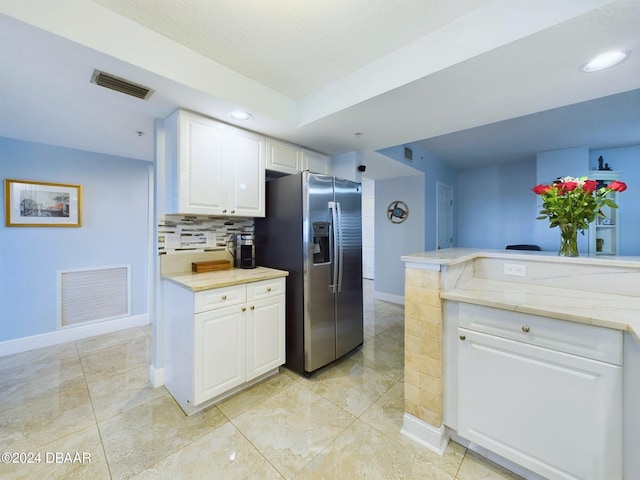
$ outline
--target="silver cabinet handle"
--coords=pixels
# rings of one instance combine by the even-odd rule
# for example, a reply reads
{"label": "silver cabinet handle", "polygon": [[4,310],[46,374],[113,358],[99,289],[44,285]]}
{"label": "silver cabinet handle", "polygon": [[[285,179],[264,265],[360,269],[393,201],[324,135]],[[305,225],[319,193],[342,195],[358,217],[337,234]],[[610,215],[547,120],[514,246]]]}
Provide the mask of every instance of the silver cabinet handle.
{"label": "silver cabinet handle", "polygon": [[221,298],[222,300],[226,300],[227,298],[227,296],[226,295],[222,295]]}
{"label": "silver cabinet handle", "polygon": [[530,331],[530,327],[528,325],[524,325],[523,327],[522,325],[522,331],[525,333],[529,333]]}
{"label": "silver cabinet handle", "polygon": [[462,340],[462,341],[466,340],[466,336],[464,335],[459,335],[460,340]]}

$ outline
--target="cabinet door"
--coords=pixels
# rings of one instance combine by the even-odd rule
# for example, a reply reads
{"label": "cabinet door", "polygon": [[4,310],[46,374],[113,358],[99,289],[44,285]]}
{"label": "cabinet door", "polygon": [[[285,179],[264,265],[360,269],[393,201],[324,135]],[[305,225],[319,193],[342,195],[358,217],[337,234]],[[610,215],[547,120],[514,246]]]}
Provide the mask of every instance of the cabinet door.
{"label": "cabinet door", "polygon": [[244,304],[230,307],[213,310],[195,315],[194,344],[194,403],[197,405],[245,382],[246,378],[246,314]]}
{"label": "cabinet door", "polygon": [[178,212],[174,213],[210,214],[216,215],[221,214],[226,200],[223,190],[223,139],[225,126],[212,120],[185,112],[180,112],[179,123],[179,140],[177,165],[178,173]]}
{"label": "cabinet door", "polygon": [[308,170],[313,173],[331,175],[332,171],[332,160],[330,156],[309,150],[303,149],[303,161],[302,170]]}
{"label": "cabinet door", "polygon": [[620,479],[622,462],[621,367],[610,364],[477,332],[458,328],[458,433],[463,437],[485,448],[549,479]]}
{"label": "cabinet door", "polygon": [[228,140],[228,156],[225,160],[227,171],[226,181],[224,187],[228,193],[228,207],[222,212],[226,215],[231,215],[255,217],[265,217],[265,137],[243,130],[230,128]]}
{"label": "cabinet door", "polygon": [[279,295],[274,297],[249,303],[247,323],[247,380],[250,380],[285,363],[285,295]]}
{"label": "cabinet door", "polygon": [[294,174],[302,171],[302,152],[299,146],[272,139],[266,139],[266,169],[288,174]]}

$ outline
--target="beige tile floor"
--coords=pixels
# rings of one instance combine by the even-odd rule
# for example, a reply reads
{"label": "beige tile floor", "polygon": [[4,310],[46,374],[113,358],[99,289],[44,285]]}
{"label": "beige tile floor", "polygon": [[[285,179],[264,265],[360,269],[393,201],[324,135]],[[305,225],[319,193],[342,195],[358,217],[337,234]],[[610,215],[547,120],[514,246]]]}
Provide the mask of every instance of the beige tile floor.
{"label": "beige tile floor", "polygon": [[186,417],[164,388],[152,389],[148,382],[151,347],[150,328],[136,328],[0,358],[0,453],[13,452],[26,454],[14,460],[31,460],[35,463],[0,463],[0,478],[121,479],[305,479],[408,479],[469,480],[517,478],[512,474],[452,442],[442,458],[416,444],[400,434],[403,409],[403,307],[370,298],[371,282],[365,282],[365,342],[361,349],[308,379],[284,369],[275,377],[191,417]]}

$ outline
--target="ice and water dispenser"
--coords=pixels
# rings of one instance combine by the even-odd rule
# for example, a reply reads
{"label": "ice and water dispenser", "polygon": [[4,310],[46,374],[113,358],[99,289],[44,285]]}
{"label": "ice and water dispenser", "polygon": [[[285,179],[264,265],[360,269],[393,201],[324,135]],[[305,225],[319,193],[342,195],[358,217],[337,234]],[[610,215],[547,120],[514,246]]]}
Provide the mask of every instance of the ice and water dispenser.
{"label": "ice and water dispenser", "polygon": [[313,264],[321,264],[330,262],[329,236],[330,232],[330,222],[313,222]]}

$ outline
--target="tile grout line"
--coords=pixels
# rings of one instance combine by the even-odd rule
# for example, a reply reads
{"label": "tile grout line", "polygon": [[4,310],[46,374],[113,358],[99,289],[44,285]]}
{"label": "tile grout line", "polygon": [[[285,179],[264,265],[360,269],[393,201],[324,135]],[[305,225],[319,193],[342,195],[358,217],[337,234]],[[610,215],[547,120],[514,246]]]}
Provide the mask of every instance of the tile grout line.
{"label": "tile grout line", "polygon": [[82,371],[85,385],[93,413],[96,430],[98,434],[100,440],[100,444],[102,449],[105,462],[110,477],[112,480],[113,476],[110,464],[105,447],[100,426],[98,421],[94,403],[92,395],[88,385],[88,383],[84,366],[78,345],[77,346],[77,341],[74,341],[74,345],[78,356],[78,360],[80,364]]}

